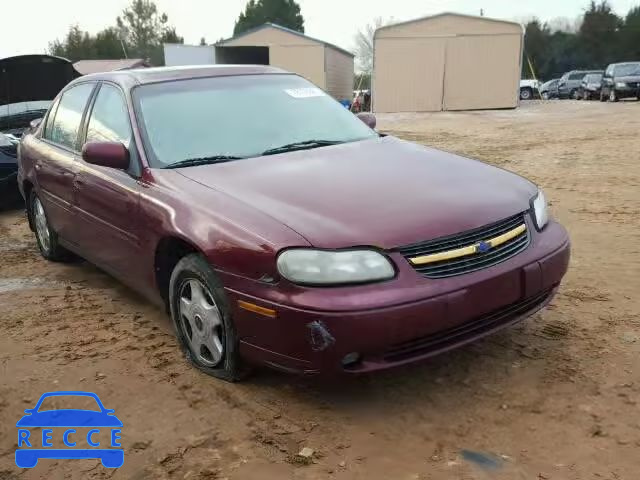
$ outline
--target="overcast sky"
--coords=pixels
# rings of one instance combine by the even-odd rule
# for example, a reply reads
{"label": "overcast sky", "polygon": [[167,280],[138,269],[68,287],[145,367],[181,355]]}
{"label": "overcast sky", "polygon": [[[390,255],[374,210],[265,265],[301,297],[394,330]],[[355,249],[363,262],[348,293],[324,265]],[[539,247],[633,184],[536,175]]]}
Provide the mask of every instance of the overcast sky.
{"label": "overcast sky", "polygon": [[[511,0],[298,0],[304,17],[307,34],[348,49],[352,49],[354,33],[376,17],[393,18],[399,21],[447,11],[478,15],[483,7],[486,16],[504,19],[520,19],[536,15],[545,20],[558,17],[576,18],[588,4],[588,0],[537,0],[533,1]],[[115,18],[129,4],[131,0],[32,0],[20,1],[0,0],[0,58],[17,54],[44,53],[50,40],[64,36],[70,25],[76,23],[83,29],[93,33],[115,23]],[[246,4],[246,0],[156,0],[159,10],[168,13],[170,23],[176,26],[178,33],[185,38],[185,43],[197,44],[203,35],[209,43],[231,36],[235,20]],[[633,6],[640,4],[640,0],[609,0],[617,13],[624,15]]]}

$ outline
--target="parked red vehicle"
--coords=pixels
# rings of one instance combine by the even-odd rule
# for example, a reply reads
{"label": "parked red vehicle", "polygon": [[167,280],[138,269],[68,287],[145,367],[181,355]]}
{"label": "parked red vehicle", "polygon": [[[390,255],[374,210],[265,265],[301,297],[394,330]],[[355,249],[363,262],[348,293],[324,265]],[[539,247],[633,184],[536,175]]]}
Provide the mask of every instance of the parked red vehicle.
{"label": "parked red vehicle", "polygon": [[472,160],[379,134],[305,79],[269,66],[210,66],[135,70],[91,75],[75,80],[62,91],[37,129],[23,138],[20,149],[19,185],[27,204],[28,220],[45,259],[64,260],[70,251],[86,258],[170,311],[180,343],[195,366],[216,377],[233,381],[241,377],[245,365],[259,364],[302,374],[368,372],[419,361],[490,334],[530,315],[551,301],[569,263],[569,238],[564,228],[548,217],[545,197],[534,184],[512,173]]}

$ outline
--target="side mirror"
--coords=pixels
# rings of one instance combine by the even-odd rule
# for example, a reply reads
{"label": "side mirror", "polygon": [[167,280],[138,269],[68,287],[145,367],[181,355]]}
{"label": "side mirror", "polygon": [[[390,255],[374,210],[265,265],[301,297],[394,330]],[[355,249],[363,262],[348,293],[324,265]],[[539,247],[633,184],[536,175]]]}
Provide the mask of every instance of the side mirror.
{"label": "side mirror", "polygon": [[31,121],[29,125],[30,129],[30,131],[35,131],[39,126],[42,122],[43,118],[41,117],[42,118],[37,118]]}
{"label": "side mirror", "polygon": [[363,112],[358,114],[357,115],[358,120],[359,119],[369,127],[369,128],[374,129],[376,128],[377,121],[375,115],[371,113],[367,112]]}
{"label": "side mirror", "polygon": [[128,149],[121,142],[88,142],[83,146],[82,153],[82,157],[85,162],[92,164],[116,169],[125,170],[129,169],[130,158]]}

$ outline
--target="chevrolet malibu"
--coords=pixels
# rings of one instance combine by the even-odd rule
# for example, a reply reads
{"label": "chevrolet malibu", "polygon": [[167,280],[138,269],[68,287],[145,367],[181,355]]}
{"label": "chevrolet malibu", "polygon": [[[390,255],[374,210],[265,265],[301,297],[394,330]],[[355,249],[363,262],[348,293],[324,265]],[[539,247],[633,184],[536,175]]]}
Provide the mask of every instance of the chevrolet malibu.
{"label": "chevrolet malibu", "polygon": [[73,251],[168,309],[180,344],[193,364],[208,374],[228,380],[239,380],[248,365],[265,365],[285,371],[305,374],[370,372],[419,361],[490,334],[535,313],[552,299],[569,264],[569,238],[564,228],[548,216],[544,193],[527,179],[480,162],[376,133],[372,115],[355,116],[318,88],[296,75],[268,66],[206,66],[123,71],[86,76],[73,81],[59,94],[38,127],[23,138],[20,148],[19,186],[27,204],[28,219],[43,257],[56,261],[67,259]]}

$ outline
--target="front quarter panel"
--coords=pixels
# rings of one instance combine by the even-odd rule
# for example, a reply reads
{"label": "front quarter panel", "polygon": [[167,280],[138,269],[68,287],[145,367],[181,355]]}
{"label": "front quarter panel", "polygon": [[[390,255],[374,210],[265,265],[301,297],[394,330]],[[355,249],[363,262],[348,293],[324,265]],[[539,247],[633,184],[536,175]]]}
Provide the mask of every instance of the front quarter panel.
{"label": "front quarter panel", "polygon": [[245,204],[223,193],[206,187],[183,176],[176,170],[147,170],[148,174],[153,176],[153,182],[144,182],[141,191],[141,210],[142,230],[147,237],[144,241],[155,249],[164,238],[171,237],[182,239],[204,254],[214,268],[220,272],[257,281],[273,279],[277,275],[275,260],[278,250],[288,246],[309,246],[308,242],[297,233],[250,205]]}

